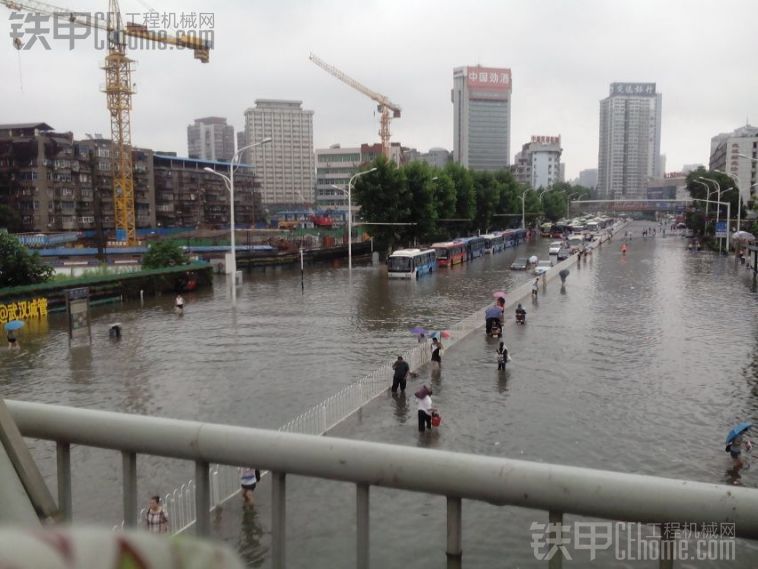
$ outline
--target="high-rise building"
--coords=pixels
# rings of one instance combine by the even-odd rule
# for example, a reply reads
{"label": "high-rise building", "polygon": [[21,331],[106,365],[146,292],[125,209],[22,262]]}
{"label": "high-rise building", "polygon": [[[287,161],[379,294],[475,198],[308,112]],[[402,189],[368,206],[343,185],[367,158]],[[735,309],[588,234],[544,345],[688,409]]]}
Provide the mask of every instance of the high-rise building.
{"label": "high-rise building", "polygon": [[598,169],[598,194],[601,199],[644,199],[648,179],[662,177],[660,152],[662,95],[656,92],[656,83],[611,83],[609,96],[600,102],[599,160]]}
{"label": "high-rise building", "polygon": [[724,133],[714,136],[711,141],[711,153],[709,163],[710,170],[719,170],[736,177],[738,182],[741,198],[744,204],[756,195],[754,186],[758,181],[758,165],[755,161],[758,157],[758,128],[747,124],[730,133]]}
{"label": "high-rise building", "polygon": [[557,182],[562,181],[563,177],[560,160],[562,152],[560,136],[532,136],[531,142],[524,144],[521,152],[516,155],[515,160],[514,176],[518,182],[527,184],[533,188],[548,188]]}
{"label": "high-rise building", "polygon": [[187,126],[188,146],[188,153],[190,158],[215,161],[230,161],[234,153],[235,134],[233,126],[227,124],[226,118],[216,117],[208,117],[195,120],[194,125]]}
{"label": "high-rise building", "polygon": [[264,204],[293,205],[313,202],[315,167],[313,147],[313,111],[303,110],[301,101],[259,99],[254,102],[256,106],[245,111],[245,145],[253,144],[270,137],[272,142],[260,145],[250,150],[246,157],[248,162],[255,166],[256,175],[261,184],[261,196]]}
{"label": "high-rise building", "polygon": [[454,85],[450,96],[454,107],[454,160],[470,169],[492,171],[509,167],[511,118],[511,70],[506,68],[488,68],[477,66],[455,68],[453,74]]}

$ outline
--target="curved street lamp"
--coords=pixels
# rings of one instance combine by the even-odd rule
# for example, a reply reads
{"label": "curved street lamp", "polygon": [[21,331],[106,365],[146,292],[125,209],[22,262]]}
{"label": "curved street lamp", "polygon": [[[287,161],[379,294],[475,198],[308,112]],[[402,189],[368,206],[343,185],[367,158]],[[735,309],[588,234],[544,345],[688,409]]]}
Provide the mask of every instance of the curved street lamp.
{"label": "curved street lamp", "polygon": [[[242,153],[246,150],[272,142],[272,137],[267,137],[258,142],[243,147],[237,150],[233,156],[229,164],[229,176],[220,173],[209,167],[205,167],[204,170],[220,177],[224,179],[227,188],[230,193],[230,212],[231,250],[231,257],[230,261],[232,278],[232,305],[236,307],[236,278],[237,274],[236,265],[235,221],[235,214],[234,173],[239,166],[239,160]],[[253,205],[254,203],[254,189],[253,191]]]}
{"label": "curved street lamp", "polygon": [[350,275],[352,270],[352,217],[351,196],[351,192],[353,188],[353,182],[359,177],[368,174],[377,170],[377,168],[375,167],[365,171],[357,173],[350,178],[348,182],[348,189],[346,190],[335,185],[330,186],[347,194],[348,200],[348,209],[347,213],[348,221],[348,253],[349,269]]}

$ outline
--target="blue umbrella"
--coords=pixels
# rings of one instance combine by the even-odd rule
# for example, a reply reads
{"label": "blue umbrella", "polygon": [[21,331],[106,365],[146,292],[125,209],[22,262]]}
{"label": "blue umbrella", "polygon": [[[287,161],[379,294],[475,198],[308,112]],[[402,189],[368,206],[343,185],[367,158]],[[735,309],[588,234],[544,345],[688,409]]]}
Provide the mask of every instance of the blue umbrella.
{"label": "blue umbrella", "polygon": [[433,332],[431,335],[432,338],[436,338],[439,339],[440,337],[440,332]]}
{"label": "blue umbrella", "polygon": [[14,331],[20,329],[24,326],[24,322],[20,320],[12,320],[5,324],[5,330],[8,331]]}
{"label": "blue umbrella", "polygon": [[410,328],[410,333],[414,334],[415,335],[426,335],[428,331],[424,328],[418,326],[411,329]]}
{"label": "blue umbrella", "polygon": [[730,430],[726,438],[726,442],[727,444],[733,441],[737,437],[753,426],[750,422],[741,422]]}

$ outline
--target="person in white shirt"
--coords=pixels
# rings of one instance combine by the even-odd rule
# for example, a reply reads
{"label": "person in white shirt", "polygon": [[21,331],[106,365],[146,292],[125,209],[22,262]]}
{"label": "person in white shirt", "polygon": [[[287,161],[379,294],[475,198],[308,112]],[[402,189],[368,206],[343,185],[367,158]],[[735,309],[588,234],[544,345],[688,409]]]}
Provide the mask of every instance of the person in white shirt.
{"label": "person in white shirt", "polygon": [[177,313],[183,313],[184,301],[183,297],[181,295],[177,295],[175,302],[175,306]]}
{"label": "person in white shirt", "polygon": [[426,428],[431,429],[432,425],[432,414],[435,410],[432,405],[432,401],[431,397],[432,393],[432,389],[424,385],[420,390],[415,393],[418,409],[418,426],[419,432],[425,432]]}

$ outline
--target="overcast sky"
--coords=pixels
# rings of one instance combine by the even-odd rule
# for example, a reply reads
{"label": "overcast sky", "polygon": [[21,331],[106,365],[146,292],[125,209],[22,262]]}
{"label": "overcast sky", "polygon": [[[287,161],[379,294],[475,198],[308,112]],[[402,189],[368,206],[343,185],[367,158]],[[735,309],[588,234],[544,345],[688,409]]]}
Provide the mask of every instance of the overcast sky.
{"label": "overcast sky", "polygon": [[[207,65],[194,60],[190,52],[133,51],[137,92],[133,101],[132,138],[135,145],[187,154],[186,128],[196,117],[225,116],[237,129],[242,127],[244,109],[254,106],[255,98],[302,99],[304,108],[314,110],[314,147],[338,143],[347,146],[378,140],[378,119],[373,102],[308,61],[310,51],[402,106],[403,116],[392,123],[393,140],[423,151],[436,146],[452,149],[453,108],[450,99],[453,67],[472,64],[513,69],[511,158],[532,135],[561,135],[568,178],[574,178],[582,168],[597,168],[599,100],[607,96],[610,82],[655,82],[663,97],[662,151],[667,155],[667,171],[679,170],[683,163],[708,162],[710,136],[742,126],[748,118],[758,124],[758,2],[754,0],[515,0],[490,1],[343,0],[202,1],[121,0],[122,12],[147,12],[147,5],[163,13],[214,13],[215,45]],[[9,40],[0,41],[0,123],[40,121],[83,138],[86,132],[111,135],[104,93],[103,51],[95,50],[91,40],[79,40],[70,52],[66,42],[50,39],[51,51],[39,45],[17,52]],[[103,10],[106,0],[51,0],[56,4],[83,11]],[[11,11],[1,7],[0,37],[9,38]]]}

